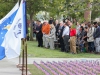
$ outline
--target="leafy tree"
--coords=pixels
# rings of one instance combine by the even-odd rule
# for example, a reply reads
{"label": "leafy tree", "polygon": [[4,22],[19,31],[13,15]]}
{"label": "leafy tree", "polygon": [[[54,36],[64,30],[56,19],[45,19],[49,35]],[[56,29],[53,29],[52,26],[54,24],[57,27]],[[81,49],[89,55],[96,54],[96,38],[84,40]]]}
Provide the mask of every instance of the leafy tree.
{"label": "leafy tree", "polygon": [[[30,40],[33,40],[33,26],[32,24],[34,16],[35,18],[36,13],[38,13],[40,11],[44,11],[49,12],[51,17],[55,17],[56,15],[56,18],[60,16],[61,15],[65,15],[65,17],[71,17],[72,19],[76,19],[80,21],[80,22],[83,21],[84,21],[84,12],[87,10],[91,10],[92,12],[91,16],[93,21],[96,17],[100,16],[100,8],[99,10],[100,6],[100,0],[26,0],[27,2],[27,8],[28,20],[29,18],[31,23],[30,30],[31,28],[30,33]],[[4,17],[13,7],[17,1],[18,0],[0,0],[0,18]],[[92,8],[88,8],[87,6],[89,2],[92,6]]]}
{"label": "leafy tree", "polygon": [[0,0],[0,19],[4,17],[13,7],[17,1],[18,0]]}
{"label": "leafy tree", "polygon": [[100,10],[99,7],[100,9],[100,0],[93,0],[92,4],[91,2],[92,6],[93,10],[92,8],[92,15],[91,13],[92,17],[91,15],[92,20],[93,20],[98,17],[100,16],[100,12],[99,14]]}
{"label": "leafy tree", "polygon": [[84,11],[86,10],[84,10],[86,7],[86,2],[83,0],[66,0],[65,7],[64,6],[65,11],[65,15],[67,15],[74,19],[80,20],[80,19],[84,17]]}
{"label": "leafy tree", "polygon": [[33,17],[33,16],[35,16],[35,14],[42,10],[44,10],[44,5],[43,4],[44,0],[27,0],[27,13],[29,14],[30,18],[31,25],[30,26],[30,40],[33,40],[33,22],[32,24],[33,20],[32,21]]}
{"label": "leafy tree", "polygon": [[46,11],[48,11],[49,12],[51,17],[54,17],[55,15],[60,16],[61,14],[60,13],[65,10],[63,9],[65,1],[65,0],[51,0],[48,4],[49,8],[48,6]]}
{"label": "leafy tree", "polygon": [[[99,10],[100,12],[99,7],[100,9],[100,0],[66,0],[65,7],[65,15],[72,16],[70,17],[75,18],[79,20],[82,19],[84,20],[84,13],[86,10],[90,10],[92,12],[91,17],[93,21],[96,17],[100,16]],[[92,8],[86,6],[89,4],[93,5],[92,6]]]}

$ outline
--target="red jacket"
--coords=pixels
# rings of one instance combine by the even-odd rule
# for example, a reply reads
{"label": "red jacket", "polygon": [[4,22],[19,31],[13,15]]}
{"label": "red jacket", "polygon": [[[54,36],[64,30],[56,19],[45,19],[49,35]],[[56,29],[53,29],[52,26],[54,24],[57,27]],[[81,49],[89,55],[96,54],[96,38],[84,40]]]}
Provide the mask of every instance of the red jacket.
{"label": "red jacket", "polygon": [[70,36],[76,36],[76,29],[70,29]]}

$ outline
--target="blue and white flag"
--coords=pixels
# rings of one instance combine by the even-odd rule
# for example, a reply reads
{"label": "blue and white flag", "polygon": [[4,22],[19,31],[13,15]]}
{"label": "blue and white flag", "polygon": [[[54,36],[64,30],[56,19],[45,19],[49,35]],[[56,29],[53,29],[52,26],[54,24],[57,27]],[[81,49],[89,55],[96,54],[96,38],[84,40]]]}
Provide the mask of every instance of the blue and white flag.
{"label": "blue and white flag", "polygon": [[17,3],[13,8],[5,17],[0,20],[0,60],[4,58],[5,56],[5,51],[4,47],[1,46],[2,43],[4,39],[5,34],[6,34],[10,27],[15,17],[19,7],[18,1]]}
{"label": "blue and white flag", "polygon": [[22,0],[20,4],[20,6],[16,15],[12,24],[10,28],[6,34],[4,38],[4,40],[2,44],[3,47],[5,47],[5,54],[8,59],[15,58],[19,56],[20,55],[21,45],[21,38],[24,38],[24,35],[26,31],[23,29],[25,29],[24,25],[25,27],[25,11],[24,13],[25,9],[25,2],[26,1]]}

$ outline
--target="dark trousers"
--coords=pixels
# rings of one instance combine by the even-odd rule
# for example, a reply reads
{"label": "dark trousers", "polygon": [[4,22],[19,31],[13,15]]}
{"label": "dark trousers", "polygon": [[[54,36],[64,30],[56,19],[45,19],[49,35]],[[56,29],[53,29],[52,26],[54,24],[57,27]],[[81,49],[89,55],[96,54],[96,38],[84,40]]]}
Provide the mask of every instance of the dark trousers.
{"label": "dark trousers", "polygon": [[64,39],[64,40],[65,52],[68,52],[69,50],[69,41],[68,43],[69,39],[69,35],[65,35],[63,39]]}
{"label": "dark trousers", "polygon": [[61,36],[59,40],[60,42],[61,51],[64,52],[65,50],[64,41],[62,37]]}
{"label": "dark trousers", "polygon": [[89,52],[93,52],[92,51],[94,52],[94,42],[88,42],[88,48]]}
{"label": "dark trousers", "polygon": [[42,34],[38,34],[36,35],[38,43],[38,47],[42,47],[43,45],[43,38],[42,40],[43,35]]}

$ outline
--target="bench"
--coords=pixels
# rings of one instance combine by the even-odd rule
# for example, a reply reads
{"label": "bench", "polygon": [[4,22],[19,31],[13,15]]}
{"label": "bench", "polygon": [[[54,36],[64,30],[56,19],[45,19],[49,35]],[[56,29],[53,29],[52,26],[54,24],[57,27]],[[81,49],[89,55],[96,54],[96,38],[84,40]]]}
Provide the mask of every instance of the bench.
{"label": "bench", "polygon": [[54,42],[54,47],[57,48],[58,48],[60,44],[56,39]]}

